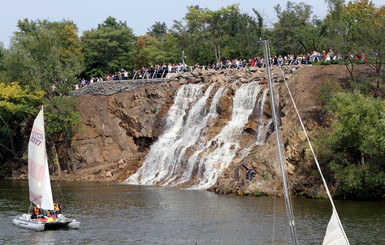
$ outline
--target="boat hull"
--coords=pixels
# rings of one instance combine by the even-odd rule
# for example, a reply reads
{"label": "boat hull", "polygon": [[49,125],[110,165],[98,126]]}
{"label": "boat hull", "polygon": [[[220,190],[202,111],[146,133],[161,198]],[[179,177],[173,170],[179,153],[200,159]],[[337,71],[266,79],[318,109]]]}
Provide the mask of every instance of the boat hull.
{"label": "boat hull", "polygon": [[78,222],[74,219],[70,219],[63,217],[60,219],[52,221],[46,221],[49,219],[30,219],[31,215],[25,214],[18,216],[13,219],[13,224],[18,227],[23,228],[39,231],[42,231],[48,229],[56,229],[63,228],[78,229],[80,226],[80,222]]}
{"label": "boat hull", "polygon": [[13,224],[21,228],[25,228],[35,230],[37,231],[41,231],[45,229],[45,224],[35,220],[31,219],[30,220],[30,215],[23,214],[23,215],[15,217],[13,220]]}

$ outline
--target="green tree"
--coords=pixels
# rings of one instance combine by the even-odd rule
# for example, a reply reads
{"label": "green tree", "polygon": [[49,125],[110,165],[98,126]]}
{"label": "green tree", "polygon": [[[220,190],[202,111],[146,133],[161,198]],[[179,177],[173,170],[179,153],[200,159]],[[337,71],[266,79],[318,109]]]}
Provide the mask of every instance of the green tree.
{"label": "green tree", "polygon": [[223,53],[229,57],[238,58],[251,58],[256,56],[256,54],[262,54],[262,50],[261,45],[258,45],[258,41],[263,37],[264,28],[263,23],[263,19],[259,12],[254,9],[253,10],[257,17],[256,19],[249,15],[244,13],[234,12],[230,17],[229,23],[230,29],[229,34],[229,38],[228,42],[226,42]]}
{"label": "green tree", "polygon": [[118,22],[114,17],[109,17],[101,24],[99,24],[98,28],[84,32],[82,39],[86,64],[85,74],[90,77],[94,77],[105,76],[103,75],[114,73],[121,69],[125,69],[129,70],[132,69],[133,60],[132,59],[132,53],[134,49],[135,37],[131,28],[129,28],[125,22]]}
{"label": "green tree", "polygon": [[273,39],[273,43],[277,50],[277,53],[282,54],[296,54],[305,53],[314,50],[318,50],[323,47],[321,45],[325,29],[321,20],[314,18],[312,20],[312,6],[304,3],[295,3],[288,0],[286,7],[283,11],[282,8],[279,4],[275,6],[278,22],[274,24]]}
{"label": "green tree", "polygon": [[[55,92],[66,94],[71,90],[73,83],[77,82],[78,76],[83,69],[83,58],[80,41],[77,35],[77,28],[71,21],[51,22],[46,20],[31,21],[25,19],[17,23],[19,29],[11,39],[11,46],[5,61],[6,69],[9,75],[11,81],[20,81],[21,84],[32,84],[45,91],[47,96],[53,96]],[[55,91],[52,90],[55,86]]]}
{"label": "green tree", "polygon": [[335,174],[335,178],[337,182],[340,194],[348,198],[382,198],[385,194],[385,164],[383,164],[385,144],[385,105],[382,100],[373,98],[367,98],[358,93],[337,93],[332,97],[327,106],[335,115],[338,119],[332,125],[333,131],[325,137],[324,148],[322,152],[325,161],[329,163],[330,170]]}
{"label": "green tree", "polygon": [[337,23],[341,23],[342,19],[342,15],[345,2],[345,0],[325,0],[328,6],[328,11],[330,20],[334,21],[332,23],[336,24],[338,25],[334,25],[334,27],[339,30],[335,30],[337,31],[342,31],[341,27],[343,27]]}
{"label": "green tree", "polygon": [[[76,108],[77,101],[75,97],[65,96],[67,97],[59,96],[55,96],[46,107],[45,114],[45,119],[47,139],[47,144],[49,148],[49,153],[52,159],[59,164],[59,174],[61,169],[74,171],[78,168],[73,165],[74,159],[71,144],[73,138],[78,131],[78,127],[81,123],[81,117]],[[57,156],[58,153],[60,157]]]}
{"label": "green tree", "polygon": [[231,16],[239,12],[238,4],[234,4],[224,8],[222,8],[216,11],[209,10],[208,8],[203,9],[198,6],[192,6],[188,7],[188,11],[185,16],[189,32],[193,35],[198,35],[207,43],[214,54],[216,61],[220,61],[222,57],[223,46],[228,39],[228,34],[230,27],[229,25]]}
{"label": "green tree", "polygon": [[370,63],[376,71],[376,81],[379,89],[381,64],[383,63],[383,39],[384,28],[382,23],[384,22],[383,17],[383,8],[376,8],[372,1],[366,0],[360,0],[350,1],[345,5],[343,0],[327,0],[330,7],[329,13],[324,20],[327,26],[328,44],[338,55],[342,57],[353,82],[355,79],[354,72],[355,64],[359,61],[357,57],[361,57],[362,55],[371,56]]}
{"label": "green tree", "polygon": [[186,64],[193,64],[197,63],[202,64],[207,64],[213,62],[215,58],[214,54],[211,49],[207,44],[200,34],[195,32],[194,30],[190,30],[189,27],[180,21],[175,21],[171,32],[177,39],[177,46],[179,49],[179,57],[181,57],[181,53],[183,50],[186,54]]}
{"label": "green tree", "polygon": [[[45,115],[52,115],[50,124],[46,124],[46,132],[55,132],[55,134],[47,133],[47,139],[48,149],[55,148],[59,138],[71,141],[70,137],[77,128],[77,116],[76,104],[67,102],[71,98],[66,96],[72,89],[72,85],[78,81],[78,77],[83,69],[83,55],[81,51],[81,43],[77,33],[77,28],[71,21],[51,22],[46,20],[30,21],[26,19],[18,22],[19,31],[12,37],[10,49],[5,58],[6,71],[9,75],[11,81],[20,81],[20,86],[24,87],[29,86],[31,91],[44,91],[44,98],[40,99],[39,105],[44,104],[46,105]],[[54,131],[55,124],[63,124],[63,122],[69,122],[61,127],[59,131]],[[12,114],[9,121],[24,121]],[[28,103],[27,105],[37,110],[39,108],[34,104]],[[19,131],[16,127],[11,129],[14,135]],[[67,142],[66,146],[69,152],[72,150]],[[63,155],[63,160],[70,158]],[[71,110],[71,114],[65,113]],[[27,125],[32,122],[28,120]],[[62,119],[66,116],[66,120]]]}
{"label": "green tree", "polygon": [[168,33],[162,38],[160,43],[159,44],[159,49],[165,51],[165,52],[164,56],[160,56],[156,57],[157,62],[158,64],[167,63],[176,63],[181,60],[181,54],[180,50],[182,49],[178,46],[178,36],[172,33]]}
{"label": "green tree", "polygon": [[152,25],[151,28],[148,29],[147,35],[153,36],[158,38],[161,37],[165,36],[167,33],[167,24],[166,26],[165,22],[159,23],[161,22],[154,22],[156,23]]}
{"label": "green tree", "polygon": [[0,72],[4,71],[5,69],[4,59],[6,50],[5,49],[2,42],[0,42]]}
{"label": "green tree", "polygon": [[135,49],[133,53],[134,59],[135,67],[141,67],[159,65],[170,63],[176,63],[180,61],[180,49],[178,46],[179,42],[178,37],[175,33],[168,32],[167,27],[165,23],[156,22],[148,31],[146,35],[138,37],[135,44]]}
{"label": "green tree", "polygon": [[145,35],[147,36],[142,36],[138,37],[135,46],[135,50],[133,54],[135,58],[135,66],[140,67],[145,67],[149,65],[151,65],[152,66],[156,64],[155,57],[155,53],[158,51],[156,46],[158,42],[157,38],[152,36],[149,36]]}
{"label": "green tree", "polygon": [[176,34],[179,40],[179,48],[187,53],[187,63],[199,63],[204,64],[221,61],[224,58],[249,58],[261,52],[260,46],[256,42],[261,39],[264,31],[263,23],[263,19],[259,13],[254,10],[256,18],[252,17],[247,14],[240,13],[237,3],[215,11],[197,6],[189,6],[188,11],[183,19],[185,22],[179,21],[175,21],[172,31]]}
{"label": "green tree", "polygon": [[366,13],[366,18],[361,18],[363,23],[357,28],[359,33],[357,40],[361,45],[360,47],[361,55],[368,58],[367,63],[371,69],[375,71],[375,81],[376,85],[375,94],[376,97],[380,95],[381,84],[384,82],[384,78],[383,65],[385,62],[385,6],[378,8],[370,8],[370,6],[366,8],[370,10],[370,11]]}
{"label": "green tree", "polygon": [[176,36],[173,34],[167,34],[163,36],[155,37],[150,35],[140,36],[137,40],[135,46],[135,50],[133,54],[135,61],[135,67],[142,67],[166,64],[169,63],[176,63],[180,61],[180,50],[177,45],[178,41]]}
{"label": "green tree", "polygon": [[9,175],[11,170],[11,165],[14,163],[18,163],[19,168],[22,164],[21,156],[24,150],[23,143],[23,131],[25,130],[25,126],[31,118],[31,116],[37,114],[37,109],[41,102],[44,95],[43,91],[34,89],[30,86],[21,85],[16,82],[11,83],[0,83],[0,178]]}
{"label": "green tree", "polygon": [[4,47],[2,43],[0,41],[0,81],[7,81],[7,76],[5,64],[5,58],[7,51]]}

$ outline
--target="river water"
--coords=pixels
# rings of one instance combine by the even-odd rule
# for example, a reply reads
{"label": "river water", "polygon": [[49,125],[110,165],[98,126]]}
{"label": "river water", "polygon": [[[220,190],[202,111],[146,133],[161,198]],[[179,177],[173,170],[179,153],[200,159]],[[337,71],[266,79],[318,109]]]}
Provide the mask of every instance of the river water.
{"label": "river water", "polygon": [[[140,244],[146,245],[159,244],[169,245],[200,244],[208,245],[290,244],[288,229],[286,223],[283,198],[224,196],[202,191],[185,190],[148,186],[95,184],[89,183],[52,183],[54,199],[60,199],[66,215],[75,218],[81,222],[81,228],[77,230],[51,230],[40,232],[22,229],[12,225],[13,217],[27,211],[29,207],[27,182],[0,181],[0,244]],[[385,202],[336,201],[336,206],[351,244],[385,244]],[[293,204],[299,244],[321,244],[332,211],[327,200],[313,200],[301,198],[293,198]]]}

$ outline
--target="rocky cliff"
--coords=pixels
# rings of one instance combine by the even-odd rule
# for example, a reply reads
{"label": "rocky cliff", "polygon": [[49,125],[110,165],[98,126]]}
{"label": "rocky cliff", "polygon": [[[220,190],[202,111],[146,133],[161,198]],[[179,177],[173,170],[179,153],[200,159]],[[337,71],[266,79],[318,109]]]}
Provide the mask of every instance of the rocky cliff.
{"label": "rocky cliff", "polygon": [[83,181],[120,181],[128,177],[139,166],[150,146],[157,138],[162,131],[165,113],[172,104],[173,100],[173,96],[181,84],[172,81],[153,85],[148,85],[133,89],[127,92],[123,92],[110,95],[97,95],[89,94],[78,96],[79,109],[84,123],[81,127],[78,134],[73,141],[73,147],[75,151],[74,157],[77,161],[76,165],[78,169],[73,177]]}
{"label": "rocky cliff", "polygon": [[[85,94],[78,96],[79,108],[84,123],[73,141],[77,170],[73,173],[61,177],[68,180],[121,182],[137,171],[142,164],[150,148],[166,128],[165,121],[166,116],[180,87],[186,84],[214,84],[238,83],[243,84],[258,80],[261,85],[266,84],[266,75],[263,69],[250,69],[214,71],[197,71],[190,73],[178,74],[161,83],[151,84],[145,84],[129,89],[119,89],[126,92],[113,93],[107,92],[108,95]],[[242,156],[238,154],[219,176],[216,183],[209,189],[218,193],[258,194],[270,194],[279,190],[277,182],[277,166],[274,133],[271,126],[266,134],[267,138],[264,144],[255,146],[246,154]],[[282,85],[283,78],[280,69],[273,69],[273,79],[278,85],[284,147],[286,155],[286,162],[293,191],[300,194],[312,195],[322,192],[316,175],[311,175],[312,167],[308,150],[304,143],[305,138],[300,127],[292,106],[287,98],[287,92]],[[284,69],[285,75],[292,89],[307,128],[311,134],[317,132],[317,128],[327,126],[328,122],[324,120],[316,98],[319,85],[327,78],[342,79],[345,75],[344,68],[335,66],[323,67],[293,67]],[[222,119],[210,127],[207,138],[216,133],[226,123],[231,105],[231,99],[223,98],[217,107],[218,113]],[[242,132],[242,148],[255,140],[255,129],[258,125],[251,119]],[[256,174],[253,180],[246,180],[246,168],[255,170]],[[265,111],[266,118],[271,117],[268,105]]]}

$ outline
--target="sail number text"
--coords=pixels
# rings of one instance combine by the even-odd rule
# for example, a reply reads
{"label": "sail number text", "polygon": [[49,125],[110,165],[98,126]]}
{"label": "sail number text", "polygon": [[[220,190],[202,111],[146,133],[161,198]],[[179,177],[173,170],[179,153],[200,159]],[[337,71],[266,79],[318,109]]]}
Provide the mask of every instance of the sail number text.
{"label": "sail number text", "polygon": [[44,138],[43,134],[42,134],[32,131],[30,139],[31,142],[38,146],[41,144]]}

